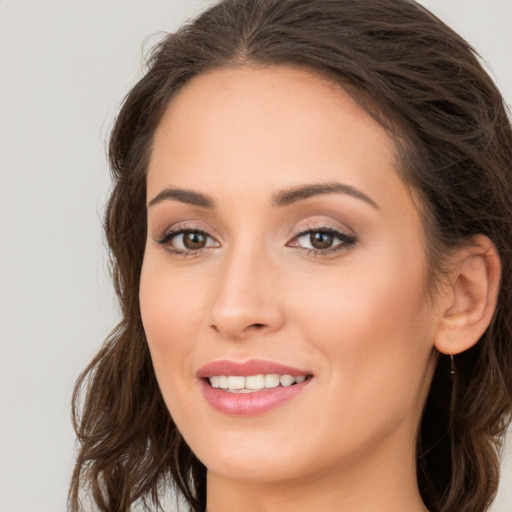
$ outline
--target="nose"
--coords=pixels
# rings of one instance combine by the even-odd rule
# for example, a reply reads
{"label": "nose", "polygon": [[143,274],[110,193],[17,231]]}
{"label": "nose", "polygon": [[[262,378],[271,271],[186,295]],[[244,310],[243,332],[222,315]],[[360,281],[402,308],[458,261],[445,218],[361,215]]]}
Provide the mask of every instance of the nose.
{"label": "nose", "polygon": [[254,252],[251,254],[239,251],[238,254],[234,254],[225,261],[217,274],[216,287],[209,314],[210,327],[223,336],[230,339],[244,339],[256,333],[263,335],[279,330],[284,322],[284,315],[276,270],[262,254]]}

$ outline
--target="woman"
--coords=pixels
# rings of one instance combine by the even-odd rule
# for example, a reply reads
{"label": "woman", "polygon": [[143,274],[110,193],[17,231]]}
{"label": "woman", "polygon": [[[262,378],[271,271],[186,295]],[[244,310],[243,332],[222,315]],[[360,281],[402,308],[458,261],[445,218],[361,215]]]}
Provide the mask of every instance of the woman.
{"label": "woman", "polygon": [[102,511],[128,511],[136,501],[154,507],[167,488],[175,487],[193,511],[270,510],[478,512],[488,510],[499,481],[499,447],[510,418],[512,389],[511,282],[511,191],[512,134],[501,96],[465,42],[421,6],[407,0],[226,0],[159,44],[149,60],[147,73],[127,96],[112,133],[109,153],[115,183],[106,214],[106,236],[112,251],[114,279],[124,318],[76,384],[74,403],[76,429],[81,445],[70,491],[70,509],[76,512],[82,487]]}

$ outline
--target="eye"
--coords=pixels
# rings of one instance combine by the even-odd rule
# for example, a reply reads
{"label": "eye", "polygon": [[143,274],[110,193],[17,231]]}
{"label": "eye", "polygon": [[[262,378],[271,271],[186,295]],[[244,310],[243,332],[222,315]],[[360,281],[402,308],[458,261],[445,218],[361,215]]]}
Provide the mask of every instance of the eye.
{"label": "eye", "polygon": [[206,232],[198,229],[192,229],[178,228],[180,229],[167,231],[158,241],[158,243],[165,246],[171,252],[177,254],[190,254],[201,251],[203,249],[211,247],[217,247],[218,243]]}
{"label": "eye", "polygon": [[321,250],[331,248],[335,240],[335,235],[330,232],[323,232],[317,231],[315,232],[310,232],[308,241],[311,246],[316,249]]}
{"label": "eye", "polygon": [[330,227],[328,228],[320,228],[310,229],[298,233],[288,246],[302,248],[306,250],[311,254],[317,255],[336,252],[349,249],[356,243],[356,239],[352,236],[347,235],[340,231]]}

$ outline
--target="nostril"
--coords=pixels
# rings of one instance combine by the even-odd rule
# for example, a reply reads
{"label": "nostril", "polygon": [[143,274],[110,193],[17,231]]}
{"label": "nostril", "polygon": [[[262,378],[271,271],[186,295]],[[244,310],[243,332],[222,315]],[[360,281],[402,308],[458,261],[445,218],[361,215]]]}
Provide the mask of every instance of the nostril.
{"label": "nostril", "polygon": [[259,329],[260,328],[264,327],[264,324],[258,323],[253,324],[251,325]]}

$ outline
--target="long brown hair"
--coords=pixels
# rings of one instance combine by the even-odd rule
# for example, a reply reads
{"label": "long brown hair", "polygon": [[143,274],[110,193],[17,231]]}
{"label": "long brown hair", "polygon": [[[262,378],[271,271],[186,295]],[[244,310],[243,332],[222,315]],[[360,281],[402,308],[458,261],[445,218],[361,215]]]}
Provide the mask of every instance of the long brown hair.
{"label": "long brown hair", "polygon": [[475,234],[485,234],[496,244],[502,263],[502,275],[498,306],[491,324],[475,347],[456,357],[457,374],[451,378],[447,358],[440,355],[423,416],[417,444],[418,485],[424,501],[432,512],[482,512],[488,509],[499,485],[499,448],[512,411],[512,131],[502,98],[467,42],[422,7],[410,0],[224,0],[155,46],[149,58],[145,75],[127,95],[112,130],[109,155],[114,186],[106,212],[105,230],[112,257],[113,280],[122,308],[122,320],[77,381],[73,399],[73,419],[80,446],[69,494],[70,511],[80,511],[80,496],[87,495],[102,512],[128,512],[135,502],[159,508],[162,489],[174,486],[195,512],[206,509],[206,469],[184,442],[166,408],[157,385],[141,321],[138,298],[139,282],[146,235],[146,173],[153,135],[169,100],[196,75],[218,68],[249,64],[299,66],[326,77],[344,88],[395,137],[403,178],[420,195],[427,234],[426,249],[433,275],[442,271],[445,249],[462,244]]}

